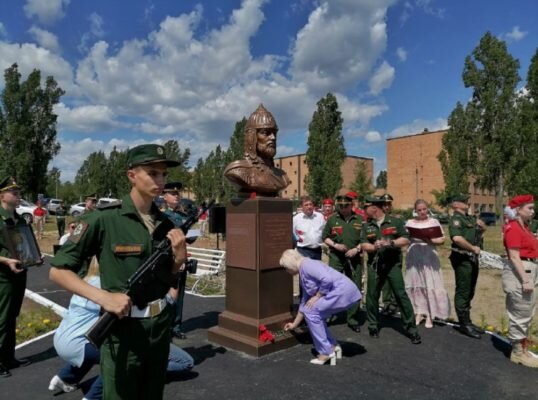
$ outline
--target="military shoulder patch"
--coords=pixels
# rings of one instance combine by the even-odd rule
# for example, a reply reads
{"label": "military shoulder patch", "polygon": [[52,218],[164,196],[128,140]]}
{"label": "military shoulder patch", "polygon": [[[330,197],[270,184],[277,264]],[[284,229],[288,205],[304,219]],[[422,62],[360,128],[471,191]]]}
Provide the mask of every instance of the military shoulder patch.
{"label": "military shoulder patch", "polygon": [[89,226],[86,222],[82,221],[80,221],[73,232],[68,238],[68,240],[74,243],[78,243],[84,234],[87,230]]}

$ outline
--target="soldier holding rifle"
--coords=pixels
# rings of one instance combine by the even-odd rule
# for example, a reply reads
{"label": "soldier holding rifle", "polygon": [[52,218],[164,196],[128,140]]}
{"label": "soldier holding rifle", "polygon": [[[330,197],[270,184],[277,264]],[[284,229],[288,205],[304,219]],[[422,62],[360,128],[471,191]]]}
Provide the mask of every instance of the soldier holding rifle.
{"label": "soldier holding rifle", "polygon": [[451,197],[450,200],[451,206],[454,212],[449,222],[449,232],[452,243],[452,251],[450,256],[450,260],[455,273],[455,280],[456,286],[455,291],[454,304],[456,312],[460,325],[460,332],[472,338],[480,339],[481,335],[484,331],[472,323],[470,315],[471,303],[474,296],[479,270],[479,262],[480,246],[482,234],[485,230],[485,224],[480,220],[467,214],[469,207],[468,203],[469,195],[459,194]]}
{"label": "soldier holding rifle", "polygon": [[[145,293],[148,305],[142,309],[132,305],[131,299],[125,294],[128,279],[152,253],[156,244],[151,235],[154,229],[168,218],[153,204],[153,199],[161,193],[164,187],[168,168],[180,165],[177,161],[167,159],[163,146],[150,144],[138,146],[129,150],[127,176],[131,184],[130,194],[124,197],[121,204],[117,203],[83,217],[72,235],[52,260],[50,278],[59,285],[76,294],[99,304],[103,310],[116,314],[120,319],[113,327],[110,334],[101,347],[101,370],[104,387],[104,399],[162,399],[170,338],[170,328],[173,312],[165,297],[171,287],[158,280],[150,282]],[[170,261],[170,271],[175,274],[186,259],[185,237],[180,229],[172,229],[166,234],[171,243],[173,257]],[[100,264],[101,289],[96,288],[83,281],[77,274],[80,265],[95,254]]]}

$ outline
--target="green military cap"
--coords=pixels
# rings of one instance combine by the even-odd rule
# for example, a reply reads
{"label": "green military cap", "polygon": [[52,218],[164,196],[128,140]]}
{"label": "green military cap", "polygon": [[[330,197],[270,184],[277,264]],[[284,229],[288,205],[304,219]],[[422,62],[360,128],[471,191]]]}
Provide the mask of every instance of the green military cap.
{"label": "green military cap", "polygon": [[178,192],[180,192],[182,188],[182,183],[180,182],[168,182],[170,183],[166,183],[163,190],[163,193]]}
{"label": "green military cap", "polygon": [[0,192],[11,190],[20,190],[21,188],[16,182],[14,178],[10,176],[7,176],[0,180]]}
{"label": "green military cap", "polygon": [[165,149],[163,146],[154,144],[147,144],[143,145],[140,145],[133,148],[128,151],[127,160],[128,167],[131,168],[140,165],[146,165],[156,163],[165,163],[169,167],[174,167],[179,165],[180,163],[177,161],[166,158]]}
{"label": "green military cap", "polygon": [[371,196],[366,196],[363,204],[363,208],[365,208],[372,205],[383,205],[386,201],[382,198],[380,198],[376,196],[373,196],[369,195]]}
{"label": "green military cap", "polygon": [[89,194],[85,196],[85,200],[87,201],[88,200],[94,200],[96,201],[97,199],[97,197],[96,193],[91,193],[93,194]]}
{"label": "green military cap", "polygon": [[467,200],[468,202],[470,196],[467,194],[454,194],[448,198],[448,203],[457,202],[467,203]]}
{"label": "green military cap", "polygon": [[393,201],[393,197],[390,194],[386,193],[380,197],[384,202],[388,203]]}
{"label": "green military cap", "polygon": [[344,206],[351,205],[353,199],[350,197],[346,195],[343,196],[341,195],[337,196],[336,195],[336,200],[335,204],[338,206]]}

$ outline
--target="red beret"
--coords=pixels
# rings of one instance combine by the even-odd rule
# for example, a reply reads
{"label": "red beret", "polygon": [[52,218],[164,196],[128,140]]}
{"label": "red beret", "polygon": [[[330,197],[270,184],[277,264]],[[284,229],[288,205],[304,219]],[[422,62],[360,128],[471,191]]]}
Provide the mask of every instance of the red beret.
{"label": "red beret", "polygon": [[527,194],[523,195],[518,195],[509,200],[508,205],[512,208],[519,207],[525,204],[532,203],[534,202],[534,199],[533,195]]}
{"label": "red beret", "polygon": [[352,191],[349,192],[344,195],[352,199],[356,199],[358,198],[358,194],[356,192]]}
{"label": "red beret", "polygon": [[324,199],[322,202],[323,205],[327,204],[332,205],[334,205],[334,201],[331,199]]}

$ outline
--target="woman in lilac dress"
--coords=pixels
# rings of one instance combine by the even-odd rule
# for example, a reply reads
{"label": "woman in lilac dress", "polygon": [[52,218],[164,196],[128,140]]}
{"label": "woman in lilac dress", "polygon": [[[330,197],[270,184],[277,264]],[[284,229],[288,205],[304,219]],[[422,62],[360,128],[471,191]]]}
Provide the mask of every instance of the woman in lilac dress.
{"label": "woman in lilac dress", "polygon": [[327,328],[326,319],[332,315],[346,310],[361,299],[361,294],[354,283],[344,275],[320,261],[313,260],[302,256],[295,250],[286,250],[280,260],[280,265],[293,275],[299,274],[299,281],[303,293],[298,313],[294,321],[287,323],[284,327],[285,331],[297,328],[304,318],[309,328],[318,357],[310,361],[313,364],[322,365],[328,362],[332,365],[336,365],[336,358],[341,358],[342,350]]}
{"label": "woman in lilac dress", "polygon": [[406,265],[405,284],[407,293],[413,305],[417,326],[426,318],[425,328],[433,328],[432,321],[434,317],[445,319],[449,316],[449,301],[448,294],[445,289],[438,255],[435,247],[444,243],[444,235],[439,221],[428,216],[428,204],[420,199],[415,202],[415,218],[407,221],[406,228],[422,229],[440,227],[442,232],[440,237],[423,240],[410,235],[411,244],[408,248],[406,258]]}

